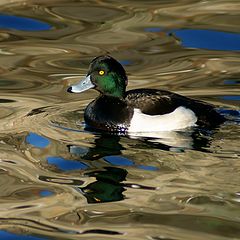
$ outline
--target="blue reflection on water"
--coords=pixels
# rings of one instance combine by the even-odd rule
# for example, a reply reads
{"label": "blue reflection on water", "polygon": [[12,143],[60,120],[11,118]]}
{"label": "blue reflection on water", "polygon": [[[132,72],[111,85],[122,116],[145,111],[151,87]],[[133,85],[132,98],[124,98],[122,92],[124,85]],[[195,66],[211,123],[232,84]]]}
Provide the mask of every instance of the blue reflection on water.
{"label": "blue reflection on water", "polygon": [[126,60],[121,60],[119,61],[122,65],[127,66],[132,64],[134,63],[130,60],[124,59]]}
{"label": "blue reflection on water", "polygon": [[5,29],[9,29],[27,31],[45,31],[51,29],[51,25],[48,24],[34,19],[23,17],[10,15],[0,14],[0,28]]}
{"label": "blue reflection on water", "polygon": [[49,164],[52,164],[57,166],[60,170],[67,171],[72,170],[81,169],[83,170],[88,168],[89,167],[85,164],[79,161],[69,160],[65,159],[61,157],[57,157],[53,156],[51,157],[47,157],[47,160]]}
{"label": "blue reflection on water", "polygon": [[153,166],[140,165],[136,165],[132,160],[130,160],[127,158],[119,156],[108,156],[104,157],[104,160],[113,165],[118,166],[134,166],[141,169],[145,170],[152,171],[158,170],[158,168]]}
{"label": "blue reflection on water", "polygon": [[234,79],[226,79],[228,80],[224,80],[224,84],[229,85],[233,85],[240,84],[240,80]]}
{"label": "blue reflection on water", "polygon": [[111,164],[113,165],[122,166],[133,166],[134,164],[134,162],[126,158],[118,156],[108,156],[104,157],[104,159],[105,160]]}
{"label": "blue reflection on water", "polygon": [[158,168],[154,166],[153,166],[139,165],[138,168],[150,171],[154,171],[158,170]]}
{"label": "blue reflection on water", "polygon": [[46,138],[35,133],[30,132],[27,136],[26,138],[26,142],[34,146],[39,148],[43,148],[47,147],[50,143],[50,141]]}
{"label": "blue reflection on water", "polygon": [[173,30],[173,33],[181,40],[182,44],[182,46],[190,48],[200,48],[212,50],[240,50],[240,34],[236,33],[221,32],[219,31],[211,30],[189,29],[182,29],[178,30]]}
{"label": "blue reflection on water", "polygon": [[240,101],[240,95],[230,95],[228,96],[222,96],[221,99],[225,100],[236,101]]}
{"label": "blue reflection on water", "polygon": [[6,232],[8,231],[0,230],[0,239],[15,240],[41,240],[45,239],[45,240],[49,238],[44,238],[36,237],[25,235],[20,235],[12,233]]}
{"label": "blue reflection on water", "polygon": [[227,115],[231,116],[236,117],[240,116],[240,110],[225,109],[219,109],[218,111],[220,114]]}
{"label": "blue reflection on water", "polygon": [[46,197],[50,196],[54,194],[52,191],[46,190],[42,190],[40,193],[41,198],[42,197]]}
{"label": "blue reflection on water", "polygon": [[161,32],[162,30],[162,28],[158,27],[148,27],[150,28],[145,28],[144,31],[149,32]]}

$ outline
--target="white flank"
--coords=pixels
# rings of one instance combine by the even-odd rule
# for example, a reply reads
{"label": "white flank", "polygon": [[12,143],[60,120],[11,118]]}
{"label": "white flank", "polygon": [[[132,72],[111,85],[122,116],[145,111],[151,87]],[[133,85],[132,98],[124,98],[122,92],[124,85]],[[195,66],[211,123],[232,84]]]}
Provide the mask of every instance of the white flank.
{"label": "white flank", "polygon": [[193,111],[184,107],[181,106],[176,109],[172,112],[167,114],[161,115],[148,115],[143,113],[138,109],[134,109],[134,113],[128,130],[129,133],[144,132],[152,132],[171,131],[180,130],[189,127],[196,126],[197,118]]}

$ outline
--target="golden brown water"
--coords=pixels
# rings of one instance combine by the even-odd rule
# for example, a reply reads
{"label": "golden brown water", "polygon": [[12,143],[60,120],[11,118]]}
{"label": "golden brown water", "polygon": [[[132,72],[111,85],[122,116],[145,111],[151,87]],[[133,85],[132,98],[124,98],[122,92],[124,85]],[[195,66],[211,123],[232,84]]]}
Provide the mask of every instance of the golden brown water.
{"label": "golden brown water", "polygon": [[[239,24],[240,2],[223,0],[201,1],[197,0],[145,1],[54,1],[34,1],[1,1],[0,30],[0,175],[0,239],[7,239],[141,239],[217,239],[240,239],[240,123],[240,72],[239,68],[240,32]],[[229,120],[215,131],[178,133],[169,139],[137,138],[104,135],[84,130],[83,109],[96,96],[96,92],[90,91],[80,94],[70,94],[66,92],[67,86],[84,77],[91,58],[106,53],[112,55],[123,64],[129,74],[129,89],[143,87],[160,88],[170,90],[215,104]]]}

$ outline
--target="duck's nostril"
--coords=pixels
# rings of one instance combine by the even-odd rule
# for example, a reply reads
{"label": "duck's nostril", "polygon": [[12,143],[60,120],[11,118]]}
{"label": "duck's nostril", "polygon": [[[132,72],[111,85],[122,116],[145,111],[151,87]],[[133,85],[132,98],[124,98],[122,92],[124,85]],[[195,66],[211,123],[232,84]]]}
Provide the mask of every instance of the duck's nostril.
{"label": "duck's nostril", "polygon": [[67,92],[72,93],[72,87],[69,87],[67,90]]}

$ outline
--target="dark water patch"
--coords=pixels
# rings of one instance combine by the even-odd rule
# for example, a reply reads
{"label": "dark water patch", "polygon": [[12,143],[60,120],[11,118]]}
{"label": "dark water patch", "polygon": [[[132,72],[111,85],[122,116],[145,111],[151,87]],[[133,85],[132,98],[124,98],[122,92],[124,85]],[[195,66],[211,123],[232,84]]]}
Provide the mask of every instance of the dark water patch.
{"label": "dark water patch", "polygon": [[219,109],[219,112],[224,115],[227,116],[234,116],[232,117],[240,116],[240,110],[225,109]]}
{"label": "dark water patch", "polygon": [[100,229],[93,229],[91,230],[87,230],[82,232],[82,234],[97,234],[112,235],[120,235],[124,234],[116,231],[112,231]]}
{"label": "dark water patch", "polygon": [[45,113],[47,108],[49,107],[41,107],[39,108],[33,109],[26,115],[29,116],[33,116],[38,114]]}
{"label": "dark water patch", "polygon": [[0,99],[0,103],[12,103],[17,101],[10,99]]}
{"label": "dark water patch", "polygon": [[224,79],[224,84],[229,85],[235,85],[240,84],[240,79],[226,79],[225,81]]}
{"label": "dark water patch", "polygon": [[1,89],[2,87],[6,87],[13,86],[18,84],[18,82],[19,81],[15,80],[1,79],[0,84]]}
{"label": "dark water patch", "polygon": [[25,17],[9,15],[0,14],[0,28],[5,29],[13,30],[28,31],[44,31],[49,30],[51,29],[51,25],[48,24],[38,20]]}
{"label": "dark water patch", "polygon": [[181,29],[179,30],[174,30],[173,32],[181,41],[182,46],[188,48],[199,48],[211,50],[235,51],[240,51],[240,34],[234,33],[223,32],[212,30],[189,29]]}
{"label": "dark water patch", "polygon": [[9,160],[3,160],[2,158],[2,161],[10,164],[18,164],[16,162]]}
{"label": "dark water patch", "polygon": [[84,184],[84,181],[77,179],[66,178],[62,178],[58,177],[60,178],[55,177],[45,176],[40,175],[38,178],[40,180],[45,182],[49,182],[59,184],[72,185],[79,186]]}
{"label": "dark water patch", "polygon": [[24,205],[20,206],[14,207],[14,209],[26,209],[31,208],[36,206],[33,205]]}

